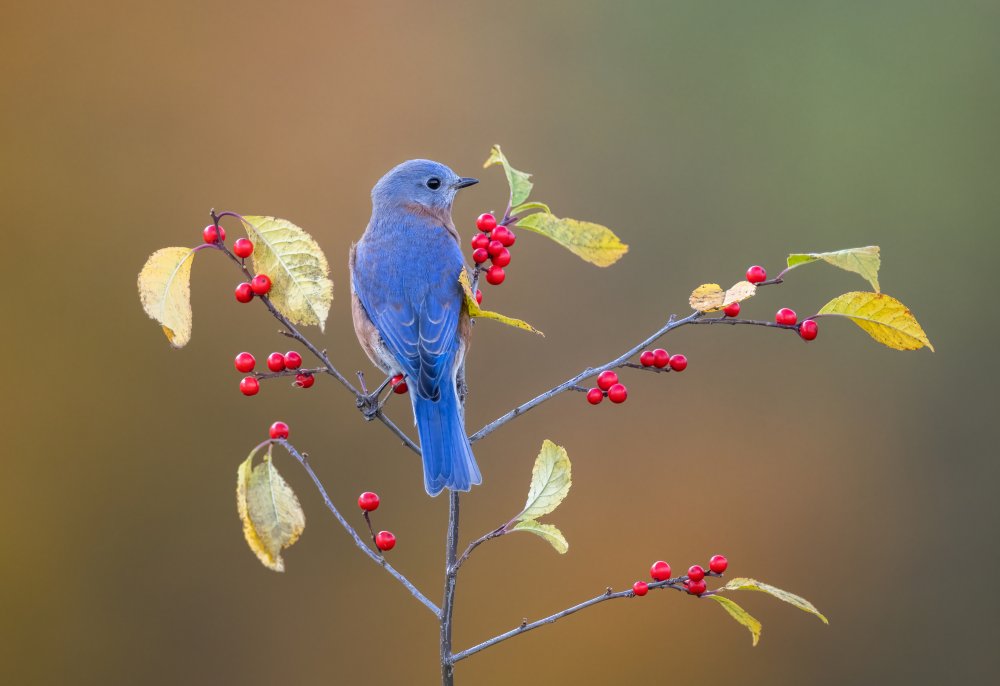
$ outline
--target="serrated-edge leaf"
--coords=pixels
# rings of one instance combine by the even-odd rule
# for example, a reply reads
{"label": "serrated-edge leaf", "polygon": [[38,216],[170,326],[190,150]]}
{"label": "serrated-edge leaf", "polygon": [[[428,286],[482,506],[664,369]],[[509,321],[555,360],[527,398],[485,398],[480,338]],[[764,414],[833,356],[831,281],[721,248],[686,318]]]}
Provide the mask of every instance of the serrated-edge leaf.
{"label": "serrated-edge leaf", "polygon": [[790,254],[787,259],[787,266],[789,270],[805,264],[821,260],[838,268],[858,274],[870,283],[876,292],[880,292],[880,286],[878,280],[878,274],[880,267],[880,246],[866,246],[864,247],[819,253],[806,253]]}
{"label": "serrated-edge leaf", "polygon": [[494,145],[487,160],[482,167],[487,168],[494,164],[502,164],[510,189],[510,206],[520,205],[526,201],[533,187],[533,184],[530,179],[531,174],[517,170],[512,167],[503,153],[499,145]]}
{"label": "serrated-edge leaf", "polygon": [[192,314],[190,290],[190,276],[195,250],[184,247],[168,247],[156,251],[147,260],[138,276],[137,283],[141,303],[148,316],[160,324],[169,342],[173,347],[181,348],[190,341],[192,330]]}
{"label": "serrated-edge leaf", "polygon": [[758,644],[762,630],[762,626],[761,622],[751,615],[737,603],[727,597],[713,594],[713,595],[702,596],[716,601],[723,607],[732,618],[749,630],[752,636],[752,645],[755,646]]}
{"label": "serrated-edge leaf", "polygon": [[[294,492],[281,476],[269,457],[253,468],[252,462],[257,450],[254,450],[238,468],[237,481],[237,509],[242,522],[244,535],[250,549],[267,568],[279,572],[284,571],[284,564],[280,554],[282,550],[291,546],[298,540],[305,526],[304,513]],[[264,504],[253,504],[259,500]]]}
{"label": "serrated-edge leaf", "polygon": [[542,524],[532,519],[518,522],[509,528],[508,531],[526,531],[537,535],[549,542],[558,553],[565,554],[568,550],[569,544],[559,529],[553,525],[549,524]]}
{"label": "serrated-edge leaf", "polygon": [[477,302],[471,288],[471,283],[468,275],[465,269],[462,269],[459,275],[459,283],[461,284],[465,297],[466,307],[470,317],[474,318],[490,319],[512,327],[535,333],[544,337],[544,333],[522,320],[506,316],[496,312],[482,309]]}
{"label": "serrated-edge leaf", "polygon": [[801,610],[815,615],[825,624],[829,624],[828,619],[810,602],[802,597],[769,584],[750,578],[740,578],[730,579],[719,591],[751,590],[768,594],[794,606]]}
{"label": "serrated-edge leaf", "polygon": [[545,439],[533,466],[531,482],[527,499],[524,508],[513,520],[520,521],[532,520],[554,511],[567,495],[571,486],[571,465],[566,449],[555,444],[551,440]]}
{"label": "serrated-edge leaf", "polygon": [[519,219],[516,226],[530,230],[550,238],[584,260],[597,266],[604,267],[612,265],[628,252],[629,246],[621,242],[617,235],[607,227],[596,223],[568,218],[560,218],[548,212],[538,212]]}
{"label": "serrated-edge leaf", "polygon": [[906,306],[896,299],[883,293],[861,292],[849,292],[835,298],[822,307],[816,316],[840,316],[847,317],[879,343],[896,350],[916,350],[926,346],[933,352],[934,348],[917,320]]}

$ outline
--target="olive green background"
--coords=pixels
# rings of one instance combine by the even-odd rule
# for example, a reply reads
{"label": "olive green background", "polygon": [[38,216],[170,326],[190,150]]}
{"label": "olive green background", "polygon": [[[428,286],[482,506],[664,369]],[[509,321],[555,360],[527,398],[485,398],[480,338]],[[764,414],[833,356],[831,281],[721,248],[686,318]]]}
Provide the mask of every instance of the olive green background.
{"label": "olive green background", "polygon": [[[0,29],[0,111],[4,310],[2,325],[4,443],[0,484],[0,682],[14,684],[433,684],[437,678],[437,628],[430,614],[352,546],[293,460],[279,456],[279,465],[303,501],[309,523],[282,576],[265,570],[246,548],[234,508],[235,468],[275,419],[285,419],[347,516],[361,524],[353,499],[366,488],[383,495],[374,521],[400,538],[391,560],[434,599],[440,596],[446,500],[424,495],[418,462],[378,426],[362,423],[348,394],[324,377],[308,392],[270,382],[255,399],[239,395],[232,356],[289,348],[261,307],[235,303],[236,270],[217,254],[199,253],[193,274],[194,338],[177,352],[139,308],[134,279],[147,255],[161,246],[197,244],[210,207],[288,217],[314,234],[330,258],[337,294],[325,335],[310,331],[343,370],[370,369],[350,327],[346,255],[369,217],[368,190],[386,169],[409,157],[432,157],[485,182],[461,194],[454,215],[465,238],[477,214],[505,203],[503,174],[479,167],[496,141],[536,182],[536,196],[562,214],[609,224],[633,247],[618,265],[601,271],[540,237],[521,232],[504,286],[486,289],[486,305],[537,324],[544,339],[486,322],[478,325],[469,364],[471,430],[587,365],[605,362],[658,327],[702,281],[732,283],[754,262],[776,273],[787,253],[880,244],[883,251],[882,287],[912,308],[938,350],[902,353],[881,348],[850,323],[825,321],[814,344],[763,328],[689,327],[667,337],[665,347],[692,360],[684,375],[626,374],[629,402],[592,408],[579,395],[563,396],[475,446],[485,483],[463,500],[463,541],[504,522],[523,502],[534,457],[544,437],[566,446],[573,461],[575,487],[552,518],[572,544],[563,557],[532,536],[510,536],[478,550],[460,577],[455,641],[458,649],[645,575],[651,561],[662,557],[679,569],[724,551],[735,574],[758,577],[808,597],[830,616],[830,627],[764,595],[739,598],[765,625],[759,647],[715,605],[672,593],[609,603],[501,645],[457,666],[458,683],[942,684],[979,680],[996,671],[997,460],[995,283],[1000,137],[1000,6],[995,2],[787,2],[205,3],[7,3]],[[746,314],[765,319],[783,305],[809,315],[834,295],[866,287],[856,276],[814,264],[746,304]],[[390,413],[407,424],[406,402],[393,402]]]}

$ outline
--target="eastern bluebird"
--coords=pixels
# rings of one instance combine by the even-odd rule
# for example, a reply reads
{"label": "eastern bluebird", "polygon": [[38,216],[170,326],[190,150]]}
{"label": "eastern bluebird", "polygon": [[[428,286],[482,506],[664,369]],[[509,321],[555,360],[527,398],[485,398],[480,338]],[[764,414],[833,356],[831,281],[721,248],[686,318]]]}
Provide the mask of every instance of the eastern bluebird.
{"label": "eastern bluebird", "polygon": [[472,331],[458,278],[465,265],[459,237],[450,213],[457,190],[477,183],[477,179],[459,177],[446,165],[426,160],[408,160],[388,172],[372,189],[372,217],[360,241],[352,247],[350,259],[353,322],[360,344],[373,363],[388,375],[406,374],[422,453],[426,492],[434,497],[444,488],[466,492],[483,480],[464,429],[464,412],[459,400],[457,386]]}

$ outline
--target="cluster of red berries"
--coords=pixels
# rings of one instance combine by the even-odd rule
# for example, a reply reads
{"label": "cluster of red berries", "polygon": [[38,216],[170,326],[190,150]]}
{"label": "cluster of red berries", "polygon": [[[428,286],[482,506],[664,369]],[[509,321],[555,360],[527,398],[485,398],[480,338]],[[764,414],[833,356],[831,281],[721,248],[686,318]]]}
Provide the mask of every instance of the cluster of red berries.
{"label": "cluster of red berries", "polygon": [[681,354],[670,355],[665,349],[656,349],[655,350],[642,352],[639,359],[643,367],[654,367],[660,369],[668,368],[673,371],[678,372],[684,371],[688,365],[688,361],[685,355]]}
{"label": "cluster of red berries", "polygon": [[628,394],[627,389],[624,385],[619,382],[619,378],[617,374],[610,370],[606,370],[599,375],[597,379],[597,387],[589,389],[586,394],[587,400],[590,404],[595,405],[600,404],[606,395],[612,402],[618,404],[625,402]]}
{"label": "cluster of red berries", "polygon": [[235,290],[235,297],[238,302],[243,303],[247,303],[251,301],[255,295],[260,296],[266,295],[270,291],[272,286],[272,282],[269,276],[265,274],[258,274],[252,278],[250,282],[243,282],[238,285]]}
{"label": "cluster of red berries", "polygon": [[[818,326],[814,319],[806,319],[796,328],[802,340],[811,341],[818,336]],[[775,322],[780,325],[789,326],[795,326],[798,320],[796,312],[789,308],[782,308],[776,313]],[[757,264],[747,269],[746,280],[755,285],[765,281],[767,277],[766,270]],[[723,308],[724,313],[727,317],[736,318],[740,313],[740,305],[737,301]]]}
{"label": "cluster of red berries", "polygon": [[[267,356],[266,365],[271,372],[281,372],[287,370],[296,370],[302,365],[303,359],[297,351],[289,351],[285,353],[274,352]],[[238,372],[247,374],[253,371],[257,362],[252,354],[247,352],[241,352],[235,358],[234,365]],[[259,380],[254,376],[245,376],[240,383],[240,390],[244,395],[251,396],[259,393]],[[315,378],[312,373],[304,372],[296,374],[295,385],[302,388],[309,388],[314,384]]]}
{"label": "cluster of red berries", "polygon": [[[363,492],[358,499],[358,505],[367,517],[369,513],[377,509],[380,503],[380,498],[375,492]],[[395,546],[396,538],[394,534],[384,530],[377,533],[374,538],[376,546],[383,552],[391,550]]]}
{"label": "cluster of red berries", "polygon": [[[241,303],[248,303],[256,296],[264,296],[271,290],[272,282],[269,276],[265,274],[258,274],[248,282],[240,283],[235,290],[235,299]],[[204,228],[202,233],[204,242],[208,244],[223,243],[226,238],[225,229],[219,225],[212,224]],[[236,240],[233,246],[233,254],[242,259],[246,259],[252,255],[254,248],[253,242],[246,238],[241,238]]]}
{"label": "cluster of red berries", "polygon": [[[511,261],[511,254],[509,248],[514,245],[516,238],[515,234],[506,227],[498,224],[493,214],[485,213],[477,217],[476,225],[479,232],[472,238],[471,245],[473,249],[472,258],[478,268],[485,262],[490,261],[491,266],[485,269],[486,273],[486,281],[492,285],[500,285],[505,279],[504,267],[508,266]],[[482,297],[481,292],[477,290],[476,296],[477,302],[481,302]]]}
{"label": "cluster of red berries", "polygon": [[397,374],[390,379],[390,386],[395,394],[405,394],[408,389],[404,375],[400,374]]}
{"label": "cluster of red berries", "polygon": [[[706,592],[707,586],[705,581],[706,571],[702,566],[696,564],[689,568],[686,577],[682,577],[685,589],[690,594],[699,596]],[[650,575],[654,582],[661,582],[668,581],[671,577],[671,566],[663,560],[654,562],[650,569]],[[728,559],[722,555],[713,555],[709,562],[709,568],[712,573],[719,575],[725,572],[728,567]],[[647,594],[649,586],[647,582],[641,581],[636,581],[632,588],[634,595],[643,597]]]}

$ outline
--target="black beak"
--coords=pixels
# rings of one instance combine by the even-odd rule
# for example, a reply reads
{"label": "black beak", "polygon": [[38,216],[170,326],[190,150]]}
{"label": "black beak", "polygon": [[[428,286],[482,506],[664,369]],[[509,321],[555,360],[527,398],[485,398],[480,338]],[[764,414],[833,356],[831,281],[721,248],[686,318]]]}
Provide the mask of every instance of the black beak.
{"label": "black beak", "polygon": [[479,179],[468,177],[459,178],[453,186],[456,190],[468,187],[479,183]]}

